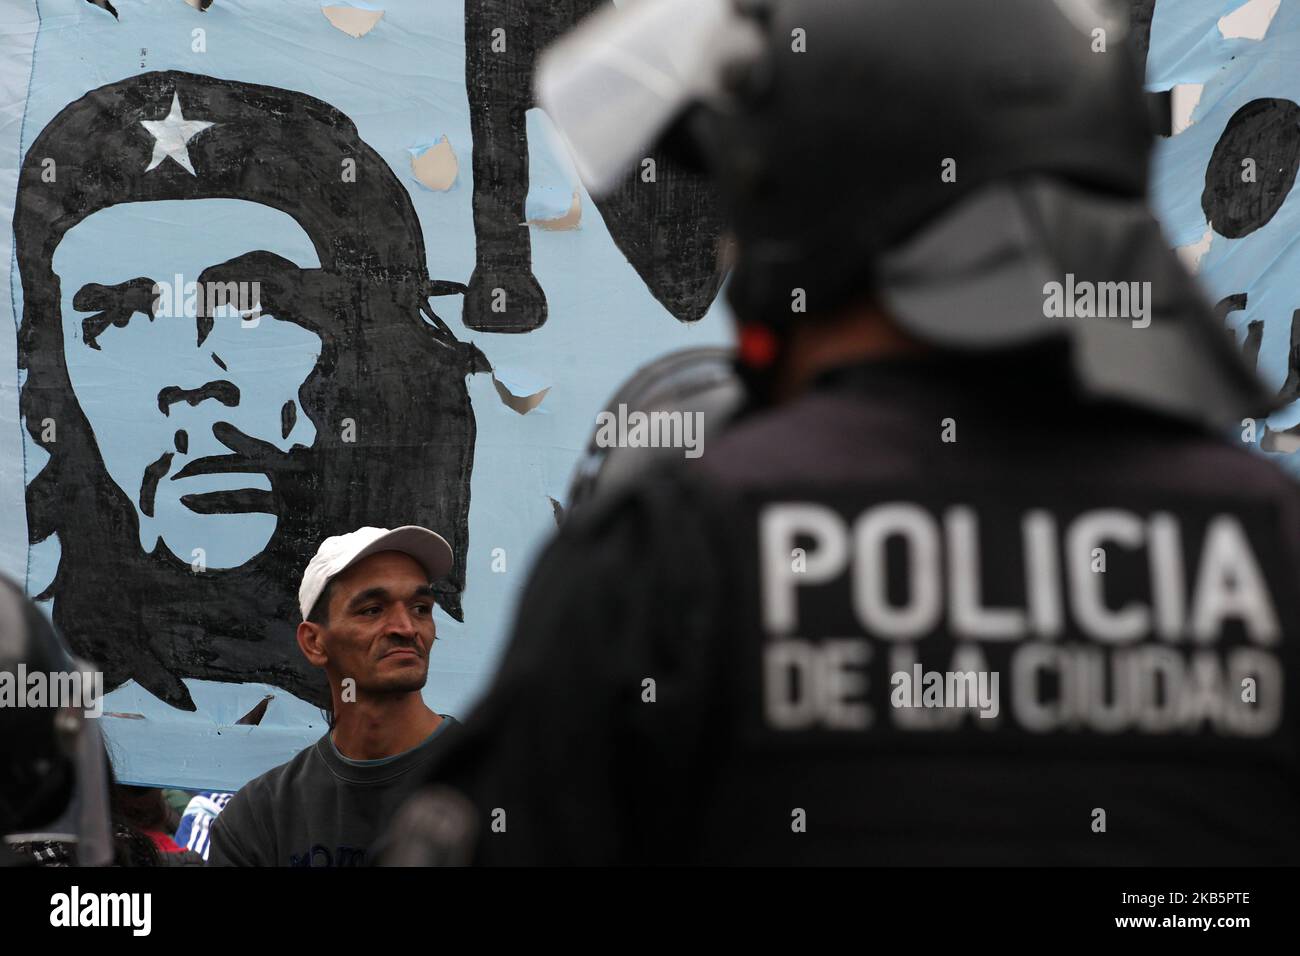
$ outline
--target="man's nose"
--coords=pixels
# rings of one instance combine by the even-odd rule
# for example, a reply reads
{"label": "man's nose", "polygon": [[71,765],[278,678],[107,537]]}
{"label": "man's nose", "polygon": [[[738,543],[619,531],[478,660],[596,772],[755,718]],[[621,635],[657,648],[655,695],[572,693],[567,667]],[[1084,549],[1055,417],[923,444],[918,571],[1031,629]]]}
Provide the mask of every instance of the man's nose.
{"label": "man's nose", "polygon": [[240,389],[227,379],[208,382],[197,388],[189,389],[174,385],[164,387],[158,394],[158,408],[165,416],[169,416],[171,406],[183,402],[196,407],[200,402],[211,399],[219,402],[228,407],[236,407],[240,401]]}
{"label": "man's nose", "polygon": [[418,639],[419,629],[417,621],[405,605],[398,605],[390,615],[388,624],[390,633],[395,636],[400,636],[412,640]]}

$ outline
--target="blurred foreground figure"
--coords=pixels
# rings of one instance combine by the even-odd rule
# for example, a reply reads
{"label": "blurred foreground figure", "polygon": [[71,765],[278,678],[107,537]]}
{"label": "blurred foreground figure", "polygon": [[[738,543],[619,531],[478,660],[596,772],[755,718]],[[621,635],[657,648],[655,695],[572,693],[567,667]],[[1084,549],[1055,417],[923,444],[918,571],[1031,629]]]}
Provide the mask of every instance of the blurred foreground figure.
{"label": "blurred foreground figure", "polygon": [[[709,437],[722,430],[744,404],[744,389],[734,370],[734,353],[724,348],[692,348],[664,355],[642,368],[618,389],[598,418],[598,427],[576,469],[568,493],[567,508],[571,511],[594,500],[607,497],[642,477],[645,471],[670,461],[702,457]],[[675,431],[684,439],[680,447],[662,443],[650,444],[652,424],[670,438]],[[645,441],[612,443],[606,439],[617,434],[622,420],[624,433],[632,437],[640,421]]]}
{"label": "blurred foreground figure", "polygon": [[[538,90],[590,186],[600,189],[657,140],[693,144],[730,208],[736,259],[730,286],[747,407],[703,449],[576,507],[535,566],[496,683],[430,773],[436,784],[403,819],[423,827],[403,862],[558,863],[1199,864],[1300,862],[1300,748],[1296,721],[1300,492],[1279,470],[1222,437],[1272,406],[1169,249],[1145,204],[1151,132],[1124,34],[1126,18],[1085,0],[645,1],[595,16],[547,58]],[[633,408],[615,422],[619,444],[636,445]]]}
{"label": "blurred foreground figure", "polygon": [[[99,866],[117,862],[131,866],[123,833],[117,835],[121,845],[116,847],[110,807],[108,762],[97,722],[80,709],[52,699],[61,677],[76,674],[79,688],[82,676],[91,673],[91,665],[75,661],[47,619],[16,583],[0,575],[0,866]],[[39,698],[17,700],[39,684],[44,688]]]}

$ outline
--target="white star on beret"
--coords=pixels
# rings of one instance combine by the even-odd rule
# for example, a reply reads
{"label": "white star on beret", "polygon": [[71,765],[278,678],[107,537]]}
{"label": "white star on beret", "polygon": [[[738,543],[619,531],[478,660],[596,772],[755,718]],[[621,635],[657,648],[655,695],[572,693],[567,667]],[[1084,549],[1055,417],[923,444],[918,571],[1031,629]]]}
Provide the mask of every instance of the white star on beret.
{"label": "white star on beret", "polygon": [[146,171],[153,170],[169,157],[179,164],[192,175],[196,174],[189,157],[186,143],[201,131],[216,124],[207,121],[187,120],[182,115],[178,94],[174,92],[171,110],[167,116],[157,121],[142,120],[141,123],[155,139],[152,157]]}

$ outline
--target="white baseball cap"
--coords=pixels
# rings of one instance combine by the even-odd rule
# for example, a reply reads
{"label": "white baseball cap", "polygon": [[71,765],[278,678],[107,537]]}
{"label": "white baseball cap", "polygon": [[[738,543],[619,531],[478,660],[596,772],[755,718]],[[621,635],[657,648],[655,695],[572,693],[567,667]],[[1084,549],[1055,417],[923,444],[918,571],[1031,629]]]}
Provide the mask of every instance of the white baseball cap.
{"label": "white baseball cap", "polygon": [[422,565],[432,581],[444,576],[453,566],[453,552],[447,541],[434,532],[420,526],[404,526],[394,529],[364,527],[348,534],[330,537],[324,540],[304,571],[299,591],[299,606],[305,621],[328,582],[334,577],[362,559],[382,551],[397,551],[409,555]]}

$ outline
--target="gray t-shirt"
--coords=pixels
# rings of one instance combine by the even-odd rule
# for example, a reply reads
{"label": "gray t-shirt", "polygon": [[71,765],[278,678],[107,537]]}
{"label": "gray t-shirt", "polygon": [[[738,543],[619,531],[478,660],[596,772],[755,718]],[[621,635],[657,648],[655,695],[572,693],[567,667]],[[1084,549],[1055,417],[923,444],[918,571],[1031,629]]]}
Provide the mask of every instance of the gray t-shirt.
{"label": "gray t-shirt", "polygon": [[383,832],[409,788],[426,780],[428,764],[436,757],[456,720],[445,715],[443,720],[431,735],[415,748],[387,758],[365,761],[348,759],[338,752],[329,733],[286,763],[246,783],[212,824],[209,866],[364,866],[369,846]]}

